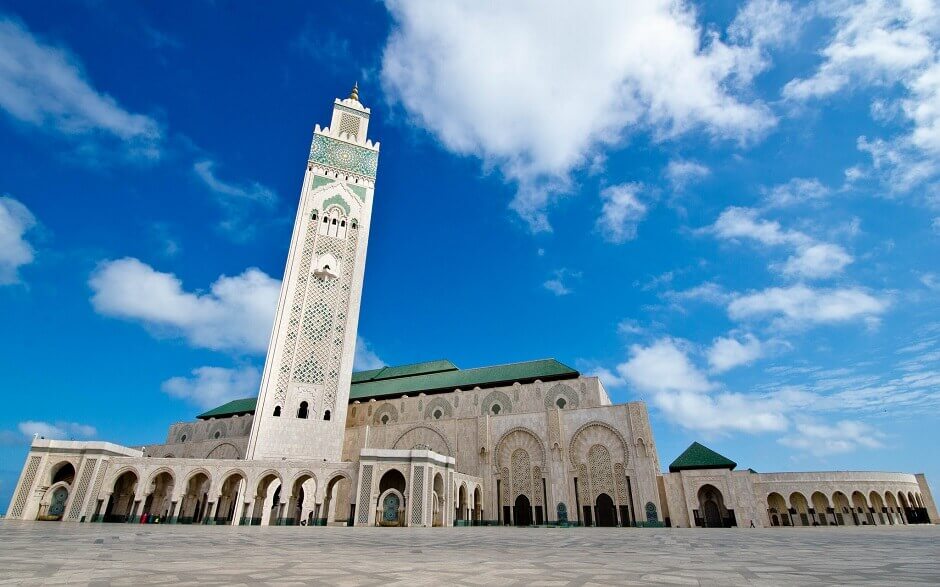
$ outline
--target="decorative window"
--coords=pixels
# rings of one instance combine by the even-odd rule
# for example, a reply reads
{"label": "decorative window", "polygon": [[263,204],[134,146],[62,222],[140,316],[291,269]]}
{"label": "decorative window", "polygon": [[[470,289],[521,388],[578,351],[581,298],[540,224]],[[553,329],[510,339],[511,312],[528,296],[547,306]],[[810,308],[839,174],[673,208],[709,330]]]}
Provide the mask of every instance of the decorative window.
{"label": "decorative window", "polygon": [[308,402],[304,401],[300,403],[298,411],[297,417],[301,419],[306,419],[308,416]]}
{"label": "decorative window", "polygon": [[330,410],[326,410],[323,417],[324,421],[329,421],[331,418],[331,414]]}
{"label": "decorative window", "polygon": [[443,415],[442,411],[438,409],[439,410],[435,410],[433,415],[435,419],[440,419],[442,416]]}
{"label": "decorative window", "polygon": [[188,435],[184,434],[180,437],[180,442],[182,443],[186,441]]}
{"label": "decorative window", "polygon": [[494,415],[498,415],[499,414],[501,410],[501,406],[498,404],[494,404],[491,409],[491,410]]}
{"label": "decorative window", "polygon": [[280,417],[281,415],[281,406],[277,406],[274,408],[273,415],[275,417]]}
{"label": "decorative window", "polygon": [[558,398],[556,402],[556,404],[560,409],[564,409],[566,405],[566,400],[563,398]]}
{"label": "decorative window", "polygon": [[221,433],[220,431],[216,431],[214,434],[214,438],[217,439],[221,437]]}
{"label": "decorative window", "polygon": [[390,419],[388,414],[384,414],[381,418],[381,421],[383,425],[387,425]]}

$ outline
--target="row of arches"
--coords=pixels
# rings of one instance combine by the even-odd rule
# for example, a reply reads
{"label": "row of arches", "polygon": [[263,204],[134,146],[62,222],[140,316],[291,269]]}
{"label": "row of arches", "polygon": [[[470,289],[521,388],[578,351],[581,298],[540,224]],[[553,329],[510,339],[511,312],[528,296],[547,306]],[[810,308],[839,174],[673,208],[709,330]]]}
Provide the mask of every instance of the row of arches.
{"label": "row of arches", "polygon": [[929,518],[920,492],[908,491],[886,491],[883,495],[877,491],[870,491],[867,495],[859,489],[848,494],[842,491],[834,492],[831,497],[820,491],[813,492],[808,499],[802,492],[791,492],[788,502],[780,492],[773,492],[767,495],[767,511],[771,526],[884,525],[929,523]]}
{"label": "row of arches", "polygon": [[127,468],[119,472],[98,498],[92,520],[106,522],[266,525],[324,525],[330,521],[348,522],[352,515],[352,504],[348,516],[340,504],[353,493],[351,478],[344,472],[336,472],[327,479],[322,495],[318,493],[318,480],[312,471],[299,472],[287,484],[279,471],[269,470],[252,479],[242,469],[231,469],[214,478],[206,469],[196,469],[183,477],[166,467],[154,471],[144,481],[135,469]]}

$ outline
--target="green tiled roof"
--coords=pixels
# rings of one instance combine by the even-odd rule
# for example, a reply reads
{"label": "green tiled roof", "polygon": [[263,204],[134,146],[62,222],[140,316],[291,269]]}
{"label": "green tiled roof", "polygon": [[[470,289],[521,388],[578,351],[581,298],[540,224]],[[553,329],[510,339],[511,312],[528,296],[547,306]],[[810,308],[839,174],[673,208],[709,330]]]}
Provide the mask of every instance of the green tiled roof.
{"label": "green tiled roof", "polygon": [[198,419],[206,419],[218,417],[248,414],[254,412],[256,406],[257,398],[253,397],[247,398],[234,400],[203,413],[197,416]]}
{"label": "green tiled roof", "polygon": [[439,360],[394,367],[384,367],[380,369],[360,372],[353,374],[352,382],[356,384],[370,381],[390,379],[423,375],[447,371],[457,371],[458,367],[448,360]]}
{"label": "green tiled roof", "polygon": [[[423,392],[427,393],[451,391],[458,388],[471,389],[476,386],[490,387],[517,382],[530,382],[537,379],[546,380],[560,379],[577,377],[580,373],[553,359],[545,359],[526,362],[462,370],[455,368],[406,376],[358,381],[351,386],[350,400],[363,400]],[[446,363],[452,365],[449,361],[440,361],[435,363]]]}
{"label": "green tiled roof", "polygon": [[693,442],[685,451],[670,464],[669,469],[670,472],[677,472],[683,470],[706,469],[733,469],[738,465],[729,459],[697,442]]}
{"label": "green tiled roof", "polygon": [[[553,359],[539,360],[463,370],[459,369],[450,361],[441,360],[394,367],[388,367],[353,373],[349,400],[366,401],[373,398],[395,397],[406,394],[447,392],[456,389],[471,389],[478,386],[482,388],[511,384],[515,382],[526,383],[538,380],[546,381],[579,377],[579,372]],[[254,413],[257,398],[247,398],[230,402],[199,415],[199,419],[204,419]]]}

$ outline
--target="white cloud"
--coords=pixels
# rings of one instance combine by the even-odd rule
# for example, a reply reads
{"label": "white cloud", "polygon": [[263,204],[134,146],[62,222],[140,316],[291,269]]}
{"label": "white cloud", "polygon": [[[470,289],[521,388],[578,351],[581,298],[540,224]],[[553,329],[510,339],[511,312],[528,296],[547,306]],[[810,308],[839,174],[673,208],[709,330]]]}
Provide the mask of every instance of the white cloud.
{"label": "white cloud", "polygon": [[639,200],[638,195],[643,187],[635,182],[607,187],[601,193],[603,204],[601,215],[596,221],[597,227],[607,241],[620,244],[636,238],[638,224],[646,216],[647,206]]}
{"label": "white cloud", "polygon": [[687,290],[670,290],[663,293],[662,297],[667,300],[677,309],[684,309],[684,303],[688,301],[699,301],[719,305],[723,305],[729,302],[732,297],[722,286],[714,282],[704,282]]}
{"label": "white cloud", "polygon": [[553,276],[542,284],[544,288],[557,296],[562,296],[571,294],[573,290],[570,284],[571,280],[580,278],[581,273],[571,271],[565,268],[554,270]]}
{"label": "white cloud", "polygon": [[632,345],[630,349],[631,358],[617,367],[618,373],[640,390],[648,392],[683,392],[700,393],[710,391],[715,386],[692,363],[686,354],[680,347],[680,342],[671,338],[663,338],[646,347],[639,345]]}
{"label": "white cloud", "polygon": [[707,177],[711,174],[711,170],[706,166],[698,162],[686,160],[671,160],[667,166],[665,174],[673,190],[677,191],[681,191],[691,184],[699,181]]}
{"label": "white cloud", "polygon": [[715,339],[707,352],[708,362],[714,372],[721,373],[738,366],[749,364],[764,355],[764,347],[760,340],[751,334],[745,334],[743,342],[734,337],[719,337]]}
{"label": "white cloud", "polygon": [[[881,0],[843,1],[819,3],[821,12],[835,20],[835,33],[822,52],[823,60],[811,77],[791,80],[783,90],[784,97],[797,101],[826,97],[857,86],[881,88],[892,94],[890,98],[875,98],[872,111],[876,119],[884,118],[881,114],[899,112],[912,126],[911,131],[888,140],[859,138],[859,148],[871,154],[876,167],[886,171],[888,184],[894,191],[905,191],[940,171],[937,159],[940,154],[940,23],[940,4],[934,1],[911,0],[899,2]],[[897,99],[893,88],[902,87],[902,96]]]}
{"label": "white cloud", "polygon": [[184,337],[194,346],[219,350],[231,350],[262,354],[266,350],[281,283],[256,268],[250,268],[235,277],[220,276],[205,293],[185,291],[179,278],[172,274],[159,272],[134,257],[102,262],[88,280],[94,293],[91,300],[97,312],[105,315],[139,321],[156,331]]}
{"label": "white cloud", "polygon": [[785,231],[778,222],[760,219],[756,210],[738,207],[729,207],[722,212],[712,227],[713,232],[721,239],[751,239],[767,245],[783,245],[804,246],[812,242],[808,236],[798,231]]}
{"label": "white cloud", "polygon": [[153,159],[159,157],[162,132],[158,124],[148,116],[129,112],[120,106],[113,98],[94,89],[87,79],[78,60],[66,50],[42,42],[20,23],[9,19],[0,19],[0,108],[21,122],[56,131],[62,135],[84,141],[86,147],[93,147],[96,140],[103,139],[115,140],[134,156]]}
{"label": "white cloud", "polygon": [[818,242],[807,234],[794,230],[784,230],[778,222],[758,218],[757,212],[751,208],[729,207],[721,213],[710,230],[719,238],[731,240],[750,239],[769,246],[788,246],[796,252],[782,264],[772,264],[771,268],[779,271],[789,277],[814,279],[830,277],[842,272],[846,266],[853,262],[854,258],[840,246],[830,243]]}
{"label": "white cloud", "polygon": [[841,246],[828,243],[818,243],[801,249],[795,254],[788,258],[781,268],[782,274],[793,277],[816,278],[825,278],[842,272],[845,267],[853,262],[853,257],[846,252]]}
{"label": "white cloud", "polygon": [[[797,205],[803,205],[824,200],[832,191],[815,178],[793,178],[785,183],[776,185],[763,191],[765,201],[768,207],[785,207]],[[852,168],[845,171],[847,181],[858,178],[860,171],[856,168]]]}
{"label": "white cloud", "polygon": [[728,304],[728,315],[735,320],[758,319],[768,317],[776,317],[778,325],[809,323],[836,323],[859,319],[876,318],[887,310],[889,303],[887,299],[876,297],[859,288],[813,289],[801,283],[790,287],[776,287],[738,296]]}
{"label": "white cloud", "polygon": [[192,370],[192,377],[174,377],[163,382],[161,387],[164,392],[173,397],[183,399],[206,410],[234,400],[258,395],[261,373],[254,366],[246,366],[232,369],[208,366],[204,366]]}
{"label": "white cloud", "polygon": [[709,432],[741,431],[753,433],[784,430],[788,423],[785,413],[786,405],[779,400],[754,395],[724,392],[712,393],[718,386],[709,380],[690,360],[680,341],[668,337],[657,340],[649,346],[633,345],[630,350],[631,358],[617,367],[618,374],[639,390],[651,394],[651,400],[667,417],[688,429]]}
{"label": "white cloud", "polygon": [[25,205],[10,196],[0,196],[0,286],[19,282],[18,269],[32,262],[34,258],[34,249],[24,238],[25,234],[37,224],[35,218]]}
{"label": "white cloud", "polygon": [[777,122],[766,105],[735,93],[768,63],[757,46],[775,34],[744,20],[735,38],[750,45],[724,43],[717,32],[703,30],[692,7],[667,0],[640,2],[608,2],[596,0],[574,3],[557,0],[481,4],[468,0],[447,3],[386,0],[394,24],[383,53],[381,77],[387,94],[407,111],[414,123],[428,130],[451,152],[479,157],[488,166],[496,166],[520,188],[511,206],[535,230],[550,229],[545,208],[552,197],[569,188],[569,172],[590,163],[604,147],[618,143],[626,133],[649,130],[660,141],[698,129],[718,138],[746,141],[759,137]]}
{"label": "white cloud", "polygon": [[356,348],[354,360],[354,370],[359,371],[377,369],[385,366],[386,364],[375,352],[371,347],[369,343],[361,337],[357,337],[356,344]]}
{"label": "white cloud", "polygon": [[871,426],[863,422],[843,420],[832,425],[807,421],[797,422],[793,433],[781,438],[779,442],[787,446],[808,452],[817,456],[823,456],[850,452],[860,448],[879,448],[883,446],[880,440],[884,436]]}
{"label": "white cloud", "polygon": [[95,427],[84,424],[72,422],[58,422],[52,423],[41,421],[23,421],[18,424],[18,428],[21,433],[28,437],[32,437],[36,435],[49,439],[85,439],[93,437],[97,435],[97,431]]}

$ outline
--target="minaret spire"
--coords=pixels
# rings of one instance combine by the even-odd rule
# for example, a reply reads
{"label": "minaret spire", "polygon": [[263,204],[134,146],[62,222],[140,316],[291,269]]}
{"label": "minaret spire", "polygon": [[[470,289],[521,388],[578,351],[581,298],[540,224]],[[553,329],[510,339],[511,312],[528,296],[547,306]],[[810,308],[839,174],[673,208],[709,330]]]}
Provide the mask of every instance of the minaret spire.
{"label": "minaret spire", "polygon": [[357,80],[354,84],[354,85],[348,98],[354,100],[359,101],[358,87],[358,83]]}

